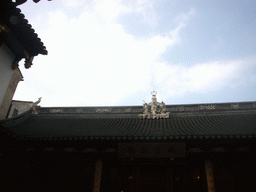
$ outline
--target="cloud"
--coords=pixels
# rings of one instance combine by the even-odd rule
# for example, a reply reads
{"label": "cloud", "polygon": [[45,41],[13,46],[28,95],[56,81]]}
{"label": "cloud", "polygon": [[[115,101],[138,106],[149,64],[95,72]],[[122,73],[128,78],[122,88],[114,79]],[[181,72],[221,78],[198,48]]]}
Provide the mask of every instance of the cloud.
{"label": "cloud", "polygon": [[79,17],[69,19],[61,9],[49,13],[49,19],[46,30],[41,32],[41,37],[46,45],[49,52],[48,57],[39,57],[34,60],[35,66],[31,69],[30,80],[27,75],[24,80],[27,85],[22,87],[32,87],[42,89],[43,99],[41,105],[55,106],[58,105],[88,105],[117,105],[126,95],[135,94],[139,91],[147,90],[152,81],[152,67],[161,54],[165,52],[166,48],[177,43],[180,26],[169,33],[165,35],[156,35],[146,39],[137,39],[133,36],[125,32],[123,26],[115,22],[115,19],[129,9],[119,2],[109,1],[100,1],[95,3],[93,11],[85,9]]}
{"label": "cloud", "polygon": [[150,0],[134,0],[130,1],[122,1],[122,4],[125,5],[126,9],[127,9],[127,13],[136,13],[141,15],[142,16],[141,21],[144,23],[146,23],[151,26],[155,26],[158,24],[158,20],[160,17],[156,10],[155,9],[156,1]]}
{"label": "cloud", "polygon": [[182,13],[177,17],[175,18],[176,22],[185,22],[189,20],[191,16],[192,16],[196,14],[196,10],[193,8],[192,7],[188,13]]}
{"label": "cloud", "polygon": [[81,6],[85,5],[84,4],[84,1],[74,0],[64,0],[63,2],[64,6],[71,8],[75,8]]}
{"label": "cloud", "polygon": [[143,20],[144,22],[154,26],[158,24],[158,20],[160,17],[157,13],[154,8],[155,3],[154,1],[138,0],[136,3],[136,8],[135,10],[143,15]]}
{"label": "cloud", "polygon": [[94,8],[95,14],[98,16],[100,16],[100,19],[104,20],[105,22],[109,22],[113,21],[119,16],[128,12],[130,12],[130,9],[126,6],[119,0],[104,0],[102,1],[96,1]]}
{"label": "cloud", "polygon": [[[175,95],[187,94],[189,92],[195,92],[212,91],[222,87],[236,85],[235,82],[245,83],[250,77],[250,81],[255,81],[255,76],[251,74],[241,79],[241,75],[252,71],[252,67],[253,59],[246,59],[230,61],[214,61],[205,63],[193,64],[189,67],[181,64],[179,65],[168,62],[161,62],[160,58],[167,48],[174,46],[181,42],[180,31],[184,29],[188,20],[196,11],[192,9],[186,14],[182,14],[177,21],[177,26],[166,34],[160,34],[145,38],[139,39],[130,34],[126,33],[122,25],[115,21],[119,16],[129,12],[139,10],[143,12],[143,6],[146,5],[150,7],[152,3],[147,4],[146,1],[137,1],[138,7],[134,7],[128,6],[120,1],[94,1],[89,9],[85,6],[80,16],[69,18],[63,10],[59,9],[49,12],[47,18],[51,19],[43,21],[45,28],[40,30],[40,37],[44,42],[49,52],[49,56],[39,56],[34,59],[34,64],[30,70],[22,70],[25,81],[20,83],[15,95],[15,99],[36,101],[38,97],[43,97],[40,106],[76,106],[119,105],[131,97],[141,97],[136,100],[142,102],[133,104],[134,100],[130,100],[130,105],[141,104],[145,98],[142,93],[150,93],[154,88],[160,93],[167,94],[158,99],[167,99]],[[245,69],[245,63],[249,63]]]}
{"label": "cloud", "polygon": [[224,61],[218,61],[196,64],[189,67],[182,65],[175,65],[164,63],[159,63],[154,67],[155,75],[155,83],[158,88],[159,92],[162,92],[166,94],[165,99],[167,99],[175,95],[182,95],[187,94],[190,92],[204,93],[208,93],[213,92],[223,87],[230,87],[234,88],[240,85],[244,85],[249,82],[253,81],[255,82],[255,58],[246,58],[242,60]]}

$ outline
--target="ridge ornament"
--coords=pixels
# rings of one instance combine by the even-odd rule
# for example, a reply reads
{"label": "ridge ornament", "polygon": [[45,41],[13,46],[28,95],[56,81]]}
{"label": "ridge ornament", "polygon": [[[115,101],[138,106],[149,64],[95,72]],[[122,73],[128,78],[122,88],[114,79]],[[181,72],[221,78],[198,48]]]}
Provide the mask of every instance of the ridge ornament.
{"label": "ridge ornament", "polygon": [[138,116],[143,119],[147,118],[150,119],[168,118],[169,118],[169,113],[171,112],[166,112],[166,106],[164,102],[162,101],[161,103],[157,101],[156,95],[157,93],[156,91],[152,91],[151,93],[152,97],[152,101],[149,103],[147,104],[144,100],[143,109],[143,114],[139,114]]}

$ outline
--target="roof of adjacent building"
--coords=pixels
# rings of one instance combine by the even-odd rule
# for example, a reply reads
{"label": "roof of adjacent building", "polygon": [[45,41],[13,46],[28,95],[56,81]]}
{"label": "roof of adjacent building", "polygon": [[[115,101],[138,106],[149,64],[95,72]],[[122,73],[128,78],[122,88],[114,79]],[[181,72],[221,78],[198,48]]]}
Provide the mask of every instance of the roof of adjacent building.
{"label": "roof of adjacent building", "polygon": [[1,34],[3,37],[4,41],[8,46],[16,55],[17,56],[23,58],[27,57],[23,50],[26,50],[29,55],[31,56],[35,56],[39,54],[47,55],[47,51],[46,48],[41,40],[35,32],[35,31],[25,18],[26,17],[22,14],[20,9],[16,7],[14,3],[10,0],[3,0],[5,1],[1,1],[0,12],[0,24],[3,25],[4,29]]}
{"label": "roof of adjacent building", "polygon": [[3,130],[19,139],[48,140],[112,140],[162,140],[208,138],[256,138],[256,102],[245,102],[243,103],[204,104],[194,105],[166,105],[167,111],[170,112],[169,118],[159,119],[142,119],[137,116],[143,112],[143,106],[111,107],[67,107],[47,108],[43,107],[39,108],[39,114],[32,114],[31,110],[14,118],[8,119],[0,122]]}

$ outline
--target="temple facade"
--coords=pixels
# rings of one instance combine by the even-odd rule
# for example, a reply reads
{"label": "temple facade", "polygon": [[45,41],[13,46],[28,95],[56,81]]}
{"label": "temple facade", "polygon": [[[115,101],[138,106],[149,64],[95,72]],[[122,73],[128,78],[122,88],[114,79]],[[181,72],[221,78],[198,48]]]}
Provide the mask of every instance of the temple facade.
{"label": "temple facade", "polygon": [[166,105],[162,102],[158,102],[153,92],[152,101],[141,106],[85,107],[41,107],[34,105],[25,112],[4,120],[0,121],[1,131],[1,146],[0,150],[1,170],[1,182],[0,187],[4,190],[48,190],[74,191],[78,190],[91,191],[141,192],[160,191],[170,192],[193,191],[230,191],[234,192],[243,191],[256,191],[255,143],[256,145],[256,102],[226,103],[197,104],[189,105]]}

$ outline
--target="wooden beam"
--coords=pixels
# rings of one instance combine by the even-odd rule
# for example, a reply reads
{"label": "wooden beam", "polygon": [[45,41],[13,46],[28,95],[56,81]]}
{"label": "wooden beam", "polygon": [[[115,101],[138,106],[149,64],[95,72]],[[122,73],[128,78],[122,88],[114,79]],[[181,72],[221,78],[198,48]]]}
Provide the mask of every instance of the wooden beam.
{"label": "wooden beam", "polygon": [[213,169],[212,162],[210,161],[205,161],[205,168],[207,180],[208,190],[208,192],[215,192],[214,177],[213,173]]}
{"label": "wooden beam", "polygon": [[96,160],[95,167],[94,181],[94,185],[93,192],[100,192],[101,177],[102,173],[102,160],[98,160],[97,162]]}

